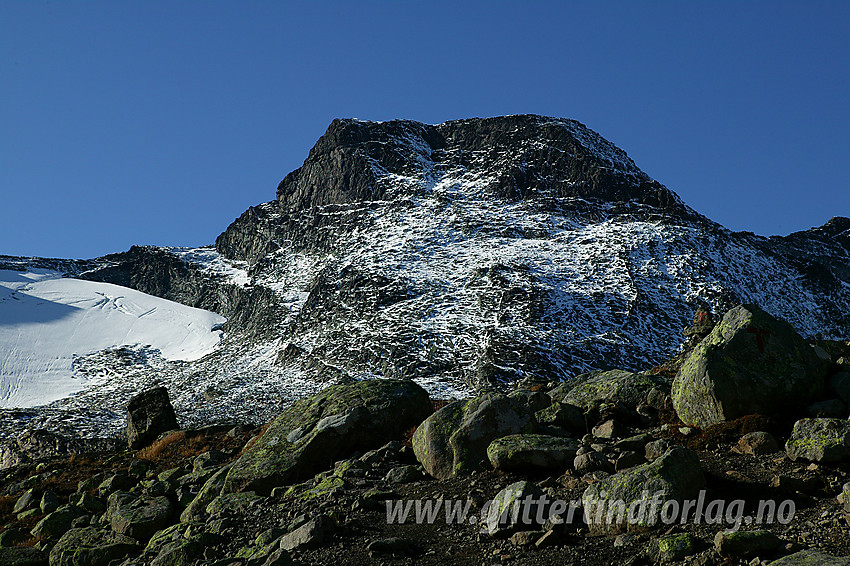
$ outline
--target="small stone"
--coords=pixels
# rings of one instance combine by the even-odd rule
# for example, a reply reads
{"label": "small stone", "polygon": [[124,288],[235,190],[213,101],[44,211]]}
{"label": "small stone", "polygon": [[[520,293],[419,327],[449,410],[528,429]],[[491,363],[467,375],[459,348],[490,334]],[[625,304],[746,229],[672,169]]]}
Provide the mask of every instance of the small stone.
{"label": "small stone", "polygon": [[411,542],[403,538],[394,537],[386,539],[376,540],[369,543],[366,549],[370,556],[382,555],[407,556],[414,556],[419,553],[418,548]]}
{"label": "small stone", "polygon": [[761,431],[747,433],[740,439],[736,447],[737,451],[744,454],[755,455],[760,455],[773,453],[779,451],[779,446],[774,436],[769,433]]}
{"label": "small stone", "polygon": [[646,461],[643,455],[633,451],[625,451],[618,457],[615,463],[615,471],[620,471],[645,463]]}
{"label": "small stone", "polygon": [[312,548],[322,543],[325,539],[326,531],[323,518],[319,517],[306,522],[291,532],[281,537],[280,542],[280,547],[285,550],[290,551],[300,548]]}
{"label": "small stone", "polygon": [[561,539],[558,535],[554,530],[548,530],[534,543],[537,548],[541,549],[555,546],[559,546],[563,543]]}
{"label": "small stone", "polygon": [[659,440],[648,442],[645,447],[645,457],[647,461],[652,461],[662,456],[671,446],[670,442],[664,439],[659,439]]}
{"label": "small stone", "polygon": [[597,452],[591,452],[589,453],[576,456],[573,462],[575,472],[580,475],[591,473],[599,470],[608,472],[613,471],[613,467],[609,461],[601,454]]}
{"label": "small stone", "polygon": [[525,547],[533,545],[540,537],[540,531],[521,531],[513,534],[509,539],[512,544],[517,547]]}
{"label": "small stone", "polygon": [[593,428],[592,435],[597,438],[609,439],[626,437],[628,434],[628,429],[617,421],[613,419],[609,419]]}
{"label": "small stone", "polygon": [[395,484],[401,484],[414,482],[424,479],[424,475],[420,470],[418,466],[412,465],[407,465],[405,466],[399,466],[391,469],[384,478],[388,483]]}

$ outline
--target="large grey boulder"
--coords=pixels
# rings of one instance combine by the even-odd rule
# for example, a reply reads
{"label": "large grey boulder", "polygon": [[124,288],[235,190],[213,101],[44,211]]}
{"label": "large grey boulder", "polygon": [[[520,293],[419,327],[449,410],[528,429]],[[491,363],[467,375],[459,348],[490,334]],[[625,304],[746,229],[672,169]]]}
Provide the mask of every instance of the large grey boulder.
{"label": "large grey boulder", "polygon": [[153,497],[136,497],[125,492],[115,492],[108,498],[106,516],[114,532],[125,535],[142,542],[146,542],[158,531],[169,525],[174,515],[174,506],[168,498],[163,496]]}
{"label": "large grey boulder", "polygon": [[[674,501],[679,507],[684,500],[696,499],[705,482],[697,454],[685,448],[674,447],[652,462],[634,467],[614,474],[588,487],[583,494],[582,501],[586,520],[592,534],[607,534],[628,531],[637,531],[660,526],[663,506],[666,502]],[[661,503],[653,506],[653,499]]]}
{"label": "large grey boulder", "polygon": [[535,424],[532,412],[525,404],[499,393],[488,393],[472,399],[451,403],[434,413],[418,427],[413,437],[413,449],[416,457],[430,475],[439,479],[444,479],[485,469],[488,461],[487,450],[493,440],[509,435],[532,432]]}
{"label": "large grey boulder", "polygon": [[202,519],[206,516],[206,509],[209,504],[220,495],[228,472],[231,466],[227,465],[218,470],[215,474],[206,481],[192,501],[182,512],[180,516],[180,522],[185,523]]}
{"label": "large grey boulder", "polygon": [[518,481],[502,489],[494,498],[488,507],[482,510],[482,517],[485,531],[492,536],[504,536],[518,529],[526,530],[540,528],[534,522],[537,517],[539,505],[544,504],[542,491],[536,484],[526,481]]}
{"label": "large grey boulder", "polygon": [[740,305],[728,311],[708,336],[697,345],[683,363],[673,382],[672,393],[674,407],[681,420],[687,425],[703,427],[752,414],[772,414],[788,407],[807,406],[823,391],[827,363],[818,356],[810,345],[786,322],[775,318],[754,305]]}
{"label": "large grey boulder", "polygon": [[56,541],[66,532],[70,529],[73,520],[86,514],[82,509],[72,505],[64,505],[53,512],[47,515],[36,524],[31,531],[32,536],[43,538],[46,541]]}
{"label": "large grey boulder", "polygon": [[356,452],[363,452],[380,447],[389,441],[400,438],[403,432],[420,424],[433,410],[428,393],[413,381],[374,379],[332,386],[311,397],[297,401],[272,421],[264,434],[234,462],[225,479],[222,492],[254,491],[267,496],[274,487],[296,483],[310,477]]}
{"label": "large grey boulder", "polygon": [[622,370],[610,370],[608,371],[595,371],[580,375],[571,381],[561,385],[549,393],[553,401],[576,406],[586,413],[598,411],[603,408],[612,408],[628,414],[635,414],[638,406],[645,402],[652,389],[669,390],[670,380],[661,376],[645,373],[635,373]]}
{"label": "large grey boulder", "polygon": [[74,528],[66,532],[59,540],[50,552],[50,566],[107,566],[114,560],[119,560],[141,549],[139,544],[132,538],[103,529],[95,527]]}
{"label": "large grey boulder", "polygon": [[579,441],[575,439],[533,434],[520,434],[507,436],[494,440],[487,449],[487,455],[494,468],[507,471],[514,470],[564,468],[573,461],[579,446]]}
{"label": "large grey boulder", "polygon": [[153,442],[158,436],[164,432],[178,428],[177,418],[170,401],[168,393],[165,387],[157,387],[138,394],[128,402],[126,431],[128,444],[131,449],[139,449]]}
{"label": "large grey boulder", "polygon": [[850,421],[842,419],[817,418],[813,419],[802,419],[796,422],[793,428],[791,436],[786,443],[786,452],[792,460],[800,459],[818,462],[835,462],[850,459]]}
{"label": "large grey boulder", "polygon": [[31,547],[12,547],[4,548],[0,547],[0,566],[47,566],[48,562],[48,555],[43,551],[39,549]]}

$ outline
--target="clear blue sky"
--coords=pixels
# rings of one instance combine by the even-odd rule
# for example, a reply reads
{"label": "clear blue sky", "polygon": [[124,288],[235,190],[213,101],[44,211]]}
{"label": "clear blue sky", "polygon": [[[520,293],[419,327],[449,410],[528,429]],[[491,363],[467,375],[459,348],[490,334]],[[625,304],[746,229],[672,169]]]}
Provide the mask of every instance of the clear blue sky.
{"label": "clear blue sky", "polygon": [[0,254],[87,258],[128,248],[132,244],[207,245],[248,206],[273,199],[278,181],[302,163],[312,145],[335,116],[379,120],[406,118],[432,123],[465,117],[534,113],[578,119],[627,151],[640,168],[678,193],[692,207],[732,229],[779,235],[821,224],[834,215],[850,216],[850,2],[426,2],[50,2],[0,0]]}

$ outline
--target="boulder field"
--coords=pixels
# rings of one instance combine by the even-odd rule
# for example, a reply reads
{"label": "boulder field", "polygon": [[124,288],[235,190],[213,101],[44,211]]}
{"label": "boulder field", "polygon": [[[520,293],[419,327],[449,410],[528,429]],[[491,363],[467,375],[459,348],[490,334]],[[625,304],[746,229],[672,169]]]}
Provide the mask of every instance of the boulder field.
{"label": "boulder field", "polygon": [[488,388],[465,400],[435,400],[413,381],[382,379],[337,383],[291,405],[265,426],[232,423],[184,431],[163,388],[144,392],[129,404],[127,438],[87,443],[38,430],[4,443],[0,480],[0,565],[99,566],[272,566],[286,564],[647,564],[850,565],[850,421],[847,413],[850,343],[806,340],[787,324],[751,305],[739,305],[705,329],[672,362],[640,373],[617,370],[595,371],[561,383],[521,383],[511,389]]}

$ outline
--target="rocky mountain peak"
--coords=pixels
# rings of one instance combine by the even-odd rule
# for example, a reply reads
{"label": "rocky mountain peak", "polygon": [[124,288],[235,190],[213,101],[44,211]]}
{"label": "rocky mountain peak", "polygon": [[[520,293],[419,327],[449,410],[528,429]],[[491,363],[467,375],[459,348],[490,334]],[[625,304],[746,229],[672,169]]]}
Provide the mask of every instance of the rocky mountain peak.
{"label": "rocky mountain peak", "polygon": [[464,179],[474,178],[483,190],[483,196],[510,200],[575,197],[605,201],[637,202],[678,214],[693,215],[676,195],[641,171],[625,152],[577,121],[533,115],[515,115],[457,120],[434,125],[404,120],[374,122],[350,119],[335,119],[309,154],[302,167],[286,176],[277,189],[277,200],[283,212],[299,211],[312,207],[368,201],[378,201],[399,196],[399,179],[407,180],[401,188],[409,195],[426,194],[446,184],[464,185]]}

